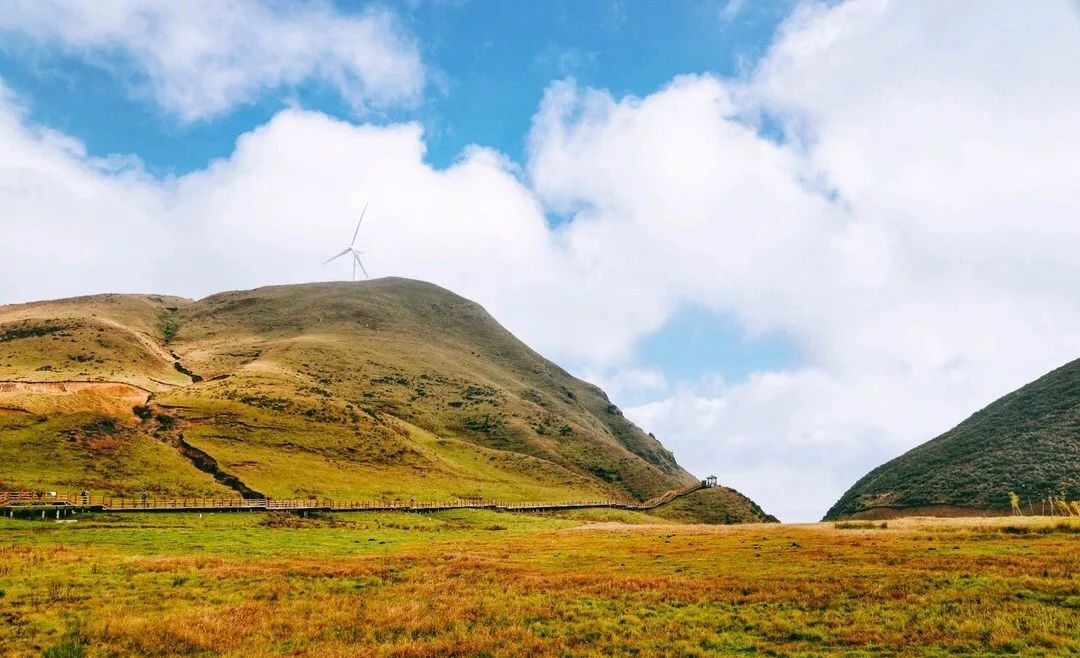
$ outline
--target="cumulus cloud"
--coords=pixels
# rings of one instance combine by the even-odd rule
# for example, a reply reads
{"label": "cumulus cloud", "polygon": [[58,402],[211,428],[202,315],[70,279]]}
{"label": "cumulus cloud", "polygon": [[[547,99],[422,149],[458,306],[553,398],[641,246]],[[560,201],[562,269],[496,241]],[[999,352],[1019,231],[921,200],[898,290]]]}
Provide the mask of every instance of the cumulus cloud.
{"label": "cumulus cloud", "polygon": [[185,121],[203,119],[257,99],[264,91],[315,81],[332,86],[358,113],[374,107],[416,102],[424,83],[424,70],[416,47],[387,10],[370,9],[359,15],[344,15],[325,2],[291,4],[243,0],[236,2],[197,1],[184,3],[123,0],[100,3],[64,2],[60,0],[16,0],[0,6],[0,34],[23,38],[35,45],[61,48],[111,67],[131,66],[143,76],[140,87],[163,107]]}
{"label": "cumulus cloud", "polygon": [[[206,294],[220,289],[348,276],[318,265],[351,238],[352,222],[365,200],[373,202],[362,232],[371,273],[423,277],[480,301],[523,339],[635,402],[627,411],[702,476],[711,470],[786,520],[816,518],[865,470],[946,429],[983,404],[1080,354],[1080,260],[1080,160],[1080,68],[1080,21],[1068,3],[985,3],[970,12],[946,3],[876,2],[804,6],[785,24],[768,54],[745,79],[683,75],[645,98],[620,98],[567,81],[551,84],[534,118],[526,162],[519,166],[493,150],[472,146],[453,166],[439,170],[424,164],[424,135],[417,124],[358,125],[292,109],[240,138],[232,155],[181,178],[154,179],[126,158],[93,159],[70,137],[36,127],[8,94],[0,106],[0,207],[5,239],[0,242],[0,299],[10,301],[112,290]],[[800,363],[737,381],[676,382],[635,359],[636,344],[688,304],[731,316],[748,334],[778,333],[793,341]],[[569,221],[549,228],[544,212],[561,212]]]}
{"label": "cumulus cloud", "polygon": [[[762,374],[720,390],[697,386],[627,412],[664,436],[688,462],[706,464],[787,518],[813,518],[866,469],[939,433],[998,396],[1080,354],[1080,312],[1074,300],[1080,273],[1074,254],[1080,243],[1080,161],[1080,70],[1070,64],[1080,56],[1080,20],[1069,3],[1046,3],[1021,11],[1007,3],[985,3],[977,12],[961,12],[948,3],[856,2],[836,6],[806,5],[786,23],[770,53],[736,93],[747,120],[765,117],[779,125],[786,138],[784,150],[800,161],[801,178],[831,201],[827,221],[814,221],[819,238],[785,275],[788,255],[762,251],[739,278],[754,297],[738,299],[735,312],[796,338],[808,365],[788,372]],[[797,466],[798,476],[763,487],[760,472]],[[778,220],[756,212],[745,217],[772,229]]]}

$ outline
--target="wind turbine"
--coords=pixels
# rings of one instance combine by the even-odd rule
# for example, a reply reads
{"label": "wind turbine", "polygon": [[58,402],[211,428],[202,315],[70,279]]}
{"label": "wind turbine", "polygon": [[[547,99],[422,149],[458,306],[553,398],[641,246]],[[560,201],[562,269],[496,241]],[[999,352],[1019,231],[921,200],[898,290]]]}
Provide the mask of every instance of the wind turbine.
{"label": "wind turbine", "polygon": [[356,268],[358,265],[366,278],[370,278],[359,257],[363,252],[359,251],[355,248],[360,225],[366,212],[367,204],[365,204],[358,222],[351,242],[349,246],[323,263],[325,265],[343,256],[351,254],[353,262],[352,273],[352,280],[356,282]]}

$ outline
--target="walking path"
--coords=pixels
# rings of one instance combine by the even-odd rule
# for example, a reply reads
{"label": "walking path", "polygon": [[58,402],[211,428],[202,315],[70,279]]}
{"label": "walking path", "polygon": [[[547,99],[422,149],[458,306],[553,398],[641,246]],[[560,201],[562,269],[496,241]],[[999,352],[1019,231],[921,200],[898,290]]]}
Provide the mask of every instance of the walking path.
{"label": "walking path", "polygon": [[0,509],[13,516],[16,510],[39,510],[44,514],[50,510],[55,510],[57,517],[74,510],[126,512],[287,511],[301,512],[312,511],[405,511],[420,512],[465,509],[487,509],[509,511],[541,511],[583,508],[606,508],[636,510],[649,510],[702,488],[700,483],[685,488],[669,491],[657,497],[641,502],[613,499],[549,502],[527,502],[478,499],[463,499],[447,501],[381,500],[344,502],[327,499],[218,498],[141,498],[137,499],[57,493],[39,494],[31,492],[0,492]]}

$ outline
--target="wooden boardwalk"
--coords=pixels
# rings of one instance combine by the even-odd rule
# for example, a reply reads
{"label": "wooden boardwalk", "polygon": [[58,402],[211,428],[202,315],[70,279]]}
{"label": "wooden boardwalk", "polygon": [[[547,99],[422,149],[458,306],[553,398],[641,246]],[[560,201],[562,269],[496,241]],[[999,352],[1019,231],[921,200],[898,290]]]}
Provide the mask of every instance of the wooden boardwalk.
{"label": "wooden boardwalk", "polygon": [[252,498],[161,498],[157,497],[119,498],[81,494],[21,492],[0,492],[0,509],[12,513],[17,510],[78,510],[121,512],[190,512],[241,511],[342,512],[387,511],[427,512],[462,509],[485,509],[505,511],[543,511],[585,508],[604,508],[634,510],[649,510],[701,488],[700,484],[670,491],[644,502],[613,499],[541,502],[501,501],[476,498],[444,501],[425,501],[392,499],[343,502],[324,498],[294,499]]}

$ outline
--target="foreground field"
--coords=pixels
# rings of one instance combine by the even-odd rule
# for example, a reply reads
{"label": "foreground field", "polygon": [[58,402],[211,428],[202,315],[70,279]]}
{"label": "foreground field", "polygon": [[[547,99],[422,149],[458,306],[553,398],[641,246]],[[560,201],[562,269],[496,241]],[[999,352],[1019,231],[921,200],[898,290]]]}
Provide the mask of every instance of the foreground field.
{"label": "foreground field", "polygon": [[258,514],[95,516],[70,524],[0,520],[0,655],[128,655],[333,656],[530,655],[926,655],[993,654],[1068,655],[1080,651],[1080,523],[1049,519],[905,520],[879,524],[711,526],[661,525],[643,513],[583,512],[557,517],[484,512],[331,516],[315,519]]}

